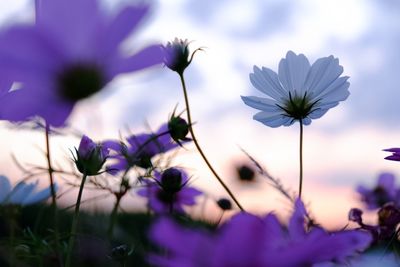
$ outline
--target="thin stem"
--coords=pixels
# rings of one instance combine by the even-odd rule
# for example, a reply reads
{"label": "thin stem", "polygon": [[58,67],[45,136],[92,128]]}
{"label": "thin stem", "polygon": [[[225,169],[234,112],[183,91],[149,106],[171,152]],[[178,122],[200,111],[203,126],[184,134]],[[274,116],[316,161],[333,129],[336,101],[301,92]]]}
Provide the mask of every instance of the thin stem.
{"label": "thin stem", "polygon": [[72,250],[74,245],[77,228],[78,223],[80,206],[83,189],[87,176],[88,175],[84,174],[83,175],[78,195],[73,219],[72,224],[70,236],[68,246],[65,267],[70,267]]}
{"label": "thin stem", "polygon": [[303,124],[302,119],[299,120],[300,126],[300,137],[299,154],[300,163],[299,170],[299,198],[301,199],[302,192],[303,176]]}
{"label": "thin stem", "polygon": [[227,186],[216,172],[208,160],[201,148],[196,138],[193,130],[191,117],[190,108],[187,91],[185,81],[183,75],[183,73],[179,73],[184,95],[188,121],[190,134],[191,134],[193,141],[197,149],[208,167],[221,185],[240,209],[241,211],[245,211],[241,205]]}
{"label": "thin stem", "polygon": [[54,230],[55,244],[56,254],[59,262],[59,266],[63,266],[62,264],[62,260],[60,256],[59,234],[58,219],[58,214],[55,185],[54,184],[54,178],[53,176],[54,170],[52,166],[51,160],[50,145],[50,140],[49,136],[50,130],[50,126],[46,121],[45,130],[46,154],[47,163],[48,167],[48,171],[50,182],[50,188],[52,200],[52,204],[51,205],[54,216]]}
{"label": "thin stem", "polygon": [[107,233],[108,233],[108,238],[111,239],[113,235],[113,231],[116,221],[117,213],[121,199],[123,197],[117,196],[116,199],[116,201],[113,208],[112,212],[110,216],[110,222]]}

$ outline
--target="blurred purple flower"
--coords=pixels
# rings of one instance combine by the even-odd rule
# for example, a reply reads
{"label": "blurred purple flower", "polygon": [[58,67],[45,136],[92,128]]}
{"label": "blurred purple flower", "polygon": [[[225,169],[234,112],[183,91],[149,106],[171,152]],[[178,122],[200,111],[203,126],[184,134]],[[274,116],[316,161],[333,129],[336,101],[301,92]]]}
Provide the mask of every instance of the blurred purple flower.
{"label": "blurred purple flower", "polygon": [[169,133],[168,125],[164,124],[154,133],[145,133],[131,136],[127,138],[127,145],[119,141],[109,140],[103,142],[104,146],[116,152],[116,154],[110,156],[110,158],[116,159],[117,162],[107,167],[110,173],[115,174],[121,171],[123,171],[134,166],[138,166],[144,168],[148,168],[152,167],[151,159],[158,154],[164,153],[177,147],[179,145],[174,142]]}
{"label": "blurred purple flower", "polygon": [[385,157],[384,159],[396,161],[400,161],[400,148],[391,148],[389,149],[385,149],[382,151],[391,152],[392,152],[392,155]]}
{"label": "blurred purple flower", "polygon": [[[21,182],[17,183],[13,189],[8,178],[0,174],[0,205],[5,205],[9,204],[18,205],[29,205],[41,202],[51,197],[51,193],[50,186],[40,191],[36,190],[38,183],[29,183]],[[53,184],[56,192],[58,189],[57,184]]]}
{"label": "blurred purple flower", "polygon": [[362,211],[358,209],[354,208],[350,210],[349,215],[349,220],[356,222],[360,227],[360,228],[365,230],[369,232],[373,237],[374,244],[381,241],[386,242],[390,240],[394,237],[397,230],[397,227],[400,223],[400,210],[392,203],[386,203],[379,209],[378,214],[378,224],[374,225],[364,224],[362,218]]}
{"label": "blurred purple flower", "polygon": [[89,176],[98,175],[105,162],[108,157],[109,149],[102,144],[98,144],[94,142],[88,137],[84,134],[81,139],[79,147],[76,151],[76,158],[74,155],[74,161],[78,169],[81,173]]}
{"label": "blurred purple flower", "polygon": [[127,55],[121,52],[120,46],[130,33],[137,29],[143,19],[148,12],[149,7],[145,5],[126,7],[114,18],[109,18],[101,9],[97,0],[36,0],[36,23],[32,25],[21,25],[13,26],[3,31],[0,36],[0,72],[10,79],[24,83],[24,88],[10,93],[3,99],[0,111],[0,117],[13,121],[23,121],[35,116],[40,116],[53,126],[60,126],[64,125],[75,104],[80,100],[91,96],[100,91],[117,75],[140,70],[162,62],[163,53],[160,45],[151,45],[131,55]]}
{"label": "blurred purple flower", "polygon": [[382,207],[386,203],[390,202],[394,202],[396,205],[400,205],[400,189],[395,187],[395,176],[391,173],[381,173],[378,178],[377,184],[374,188],[370,189],[364,186],[360,185],[355,189],[361,195],[361,201],[365,203],[368,209],[374,209]]}
{"label": "blurred purple flower", "polygon": [[332,261],[343,263],[347,258],[368,247],[372,239],[368,232],[357,230],[351,230],[329,233],[319,227],[315,227],[307,231],[305,227],[305,210],[301,201],[297,200],[294,211],[287,228],[283,227],[274,214],[269,214],[263,219],[248,213],[241,213],[236,215],[219,229],[215,235],[202,230],[191,230],[182,228],[169,219],[163,218],[152,227],[150,234],[151,239],[158,245],[168,251],[164,256],[153,254],[149,256],[149,261],[156,266],[171,267],[223,267],[227,266],[234,267],[257,267],[272,266],[277,267],[310,266],[314,264]]}
{"label": "blurred purple flower", "polygon": [[157,213],[184,213],[183,206],[192,206],[196,204],[195,198],[203,193],[188,185],[189,178],[185,172],[176,168],[170,168],[161,173],[155,172],[155,176],[154,181],[145,180],[145,187],[137,191],[138,195],[148,198],[148,203],[150,208]]}
{"label": "blurred purple flower", "polygon": [[330,109],[338,105],[340,101],[344,101],[350,95],[348,90],[349,84],[347,76],[340,76],[343,72],[343,68],[339,63],[338,59],[331,56],[318,59],[311,67],[308,59],[302,54],[296,55],[293,51],[288,51],[285,58],[280,61],[278,74],[268,68],[254,66],[254,73],[250,73],[250,80],[254,87],[261,92],[267,95],[267,98],[263,98],[254,96],[241,96],[245,104],[260,111],[252,118],[270,127],[289,126],[293,124],[296,120],[301,120],[303,124],[309,125],[313,119],[317,119],[321,117]]}

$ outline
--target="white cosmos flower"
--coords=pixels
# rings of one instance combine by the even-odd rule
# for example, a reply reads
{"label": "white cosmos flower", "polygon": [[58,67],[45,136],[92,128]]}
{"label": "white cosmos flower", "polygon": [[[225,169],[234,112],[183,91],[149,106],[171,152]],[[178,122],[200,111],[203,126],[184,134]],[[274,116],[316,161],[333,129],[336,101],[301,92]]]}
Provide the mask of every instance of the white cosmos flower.
{"label": "white cosmos flower", "polygon": [[[36,188],[38,184],[37,183],[29,183],[21,182],[17,183],[13,189],[8,178],[0,174],[0,205],[14,204],[15,205],[28,205],[43,201],[47,199],[51,196],[51,191],[50,187],[44,189],[40,191],[37,191]],[[57,186],[55,183],[55,189],[57,192]]]}
{"label": "white cosmos flower", "polygon": [[338,105],[339,101],[343,101],[350,95],[348,90],[349,84],[347,76],[340,76],[343,72],[343,67],[339,65],[338,59],[331,56],[318,59],[311,67],[307,58],[302,54],[296,55],[293,51],[288,51],[285,58],[280,60],[278,74],[270,69],[264,67],[260,68],[255,65],[253,69],[254,73],[250,73],[250,80],[254,87],[263,93],[267,95],[267,98],[252,96],[241,96],[244,103],[253,108],[260,110],[253,118],[258,121],[270,127],[288,126],[292,124],[297,120],[306,125],[310,124],[312,119],[317,119],[324,115],[329,109]]}

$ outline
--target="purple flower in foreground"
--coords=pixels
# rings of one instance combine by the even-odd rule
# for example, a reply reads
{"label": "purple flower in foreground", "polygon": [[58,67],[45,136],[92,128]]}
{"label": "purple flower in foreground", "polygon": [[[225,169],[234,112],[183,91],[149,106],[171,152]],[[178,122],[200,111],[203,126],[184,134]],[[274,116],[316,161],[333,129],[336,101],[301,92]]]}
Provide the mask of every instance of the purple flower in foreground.
{"label": "purple flower in foreground", "polygon": [[362,203],[363,202],[366,204],[368,209],[375,209],[381,207],[386,203],[393,202],[397,205],[399,205],[400,199],[400,190],[396,188],[395,183],[395,176],[391,173],[383,173],[379,175],[377,184],[374,188],[370,189],[365,187],[361,185],[357,187],[356,191],[360,194]]}
{"label": "purple flower in foreground", "polygon": [[[36,191],[37,183],[29,183],[21,182],[17,183],[13,189],[8,178],[0,174],[0,205],[5,205],[9,204],[16,205],[28,205],[37,203],[41,202],[51,197],[51,193],[50,186],[40,191]],[[54,184],[55,192],[58,189],[57,184]]]}
{"label": "purple flower in foreground", "polygon": [[400,148],[391,148],[389,149],[384,149],[383,151],[390,152],[393,154],[384,158],[384,159],[396,161],[400,161]]}
{"label": "purple flower in foreground", "polygon": [[188,185],[189,178],[185,172],[176,168],[170,168],[161,173],[156,172],[155,175],[154,181],[145,180],[145,187],[137,191],[138,195],[148,198],[149,207],[154,211],[158,213],[171,213],[175,212],[180,213],[184,213],[183,206],[192,206],[196,204],[195,198],[202,194],[200,191]]}
{"label": "purple flower in foreground", "polygon": [[64,125],[75,104],[80,100],[91,96],[100,91],[117,75],[140,70],[162,62],[162,51],[160,45],[151,45],[131,55],[123,54],[120,46],[130,33],[135,30],[148,12],[149,7],[145,5],[133,6],[124,8],[115,18],[111,18],[102,12],[97,0],[36,0],[36,23],[32,25],[21,25],[13,26],[3,31],[0,36],[0,68],[2,75],[24,84],[24,88],[10,93],[3,99],[0,111],[0,117],[13,121],[23,121],[35,116],[40,116],[53,126],[60,126]]}
{"label": "purple flower in foreground", "polygon": [[148,168],[152,167],[151,159],[158,154],[164,153],[179,146],[174,142],[169,132],[167,124],[165,124],[160,127],[158,131],[154,133],[149,133],[134,135],[127,138],[127,144],[117,141],[112,140],[104,141],[103,144],[104,145],[117,153],[109,157],[114,158],[117,162],[107,167],[110,173],[116,174],[120,171],[123,171],[134,166],[138,166],[144,168]]}
{"label": "purple flower in foreground", "polygon": [[108,156],[109,152],[108,148],[107,148],[101,144],[97,144],[90,139],[90,138],[85,135],[83,135],[81,139],[79,147],[76,151],[76,159],[74,155],[74,161],[78,169],[81,173],[89,176],[98,175],[106,160]]}
{"label": "purple flower in foreground", "polygon": [[281,225],[274,213],[262,218],[246,213],[241,213],[236,215],[213,234],[203,230],[185,229],[165,217],[158,222],[151,228],[150,237],[155,243],[168,251],[162,255],[151,254],[148,261],[157,266],[168,267],[228,267],[263,267],[267,266],[280,267],[309,266],[313,264],[334,261],[342,263],[349,257],[367,248],[372,240],[371,235],[365,231],[355,230],[349,230],[329,233],[319,227],[315,227],[309,230],[305,230],[305,210],[303,204],[298,199],[287,229]]}

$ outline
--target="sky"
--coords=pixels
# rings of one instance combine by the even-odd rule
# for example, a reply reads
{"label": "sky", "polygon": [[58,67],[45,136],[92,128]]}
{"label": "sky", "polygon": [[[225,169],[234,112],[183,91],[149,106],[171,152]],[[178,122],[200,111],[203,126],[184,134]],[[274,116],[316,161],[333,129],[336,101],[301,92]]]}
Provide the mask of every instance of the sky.
{"label": "sky", "polygon": [[[153,6],[151,15],[138,31],[123,46],[128,49],[137,49],[155,41],[165,43],[177,37],[190,40],[192,50],[204,46],[204,52],[197,53],[192,63],[185,73],[197,137],[215,167],[232,187],[247,209],[261,213],[280,208],[288,211],[289,206],[261,177],[256,185],[249,186],[235,182],[234,166],[246,160],[239,147],[243,148],[252,155],[288,188],[295,192],[298,185],[298,150],[299,128],[297,124],[287,127],[269,128],[252,119],[256,111],[242,103],[240,95],[260,95],[248,80],[254,65],[267,67],[276,71],[280,60],[289,50],[306,55],[311,63],[321,57],[332,55],[338,58],[346,76],[350,76],[350,97],[304,129],[304,199],[319,221],[326,224],[335,221],[335,225],[345,224],[348,210],[354,206],[361,207],[353,190],[358,184],[373,185],[380,172],[389,171],[399,174],[400,164],[382,159],[387,155],[381,149],[400,146],[400,121],[397,102],[400,98],[399,80],[400,52],[398,45],[400,38],[399,1],[337,0],[251,0],[247,1],[235,0],[159,0],[150,2]],[[178,76],[166,68],[157,67],[129,76],[119,77],[98,95],[79,104],[70,121],[73,127],[99,140],[125,134],[127,126],[133,132],[145,130],[148,124],[154,130],[167,119],[177,103],[179,112],[185,109]],[[187,167],[194,178],[193,184],[208,190],[210,195],[217,198],[224,194],[192,146],[188,145],[175,160],[176,164]],[[4,25],[32,20],[32,0],[8,0],[0,2],[0,23]],[[30,145],[34,151],[43,137],[36,133],[12,146],[8,141],[0,142],[5,148],[22,157]],[[125,0],[103,0],[104,8],[112,13],[133,1]],[[64,145],[76,146],[77,139],[55,141],[61,155],[66,156]],[[15,137],[24,134],[9,130],[1,130],[2,135]],[[9,154],[4,154],[2,162],[10,162]],[[31,158],[38,157],[35,151]]]}

